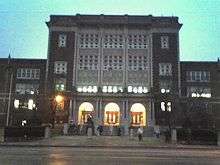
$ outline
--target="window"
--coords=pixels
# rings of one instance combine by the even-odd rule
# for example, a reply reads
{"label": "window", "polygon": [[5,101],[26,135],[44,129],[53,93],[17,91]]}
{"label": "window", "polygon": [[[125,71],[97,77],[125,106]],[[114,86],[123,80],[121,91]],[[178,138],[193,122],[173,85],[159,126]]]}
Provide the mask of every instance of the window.
{"label": "window", "polygon": [[131,49],[146,49],[147,47],[147,36],[143,34],[131,34],[133,35],[128,35],[128,39],[127,44],[128,42],[128,48]]}
{"label": "window", "polygon": [[79,38],[79,44],[80,48],[98,48],[99,46],[99,35],[95,33],[80,33]]}
{"label": "window", "polygon": [[170,93],[172,84],[173,83],[169,80],[161,80],[159,84],[160,85],[160,89],[161,93]]}
{"label": "window", "polygon": [[108,56],[104,56],[103,59],[103,70],[122,70],[123,68],[123,60],[122,56],[114,56],[110,55]]}
{"label": "window", "polygon": [[123,35],[121,34],[105,34],[104,37],[104,41],[103,39],[104,43],[104,48],[123,48]]}
{"label": "window", "polygon": [[18,70],[17,68],[17,79],[39,79],[40,77],[40,69],[23,68],[19,68]]}
{"label": "window", "polygon": [[161,102],[161,109],[164,113],[166,111],[171,112],[172,108],[172,105],[170,101],[166,102]]}
{"label": "window", "polygon": [[66,74],[67,72],[67,62],[63,61],[56,61],[54,67],[54,73],[59,74]]}
{"label": "window", "polygon": [[58,78],[60,79],[56,79],[55,84],[55,90],[58,91],[64,91],[66,88],[66,79],[64,78]]}
{"label": "window", "polygon": [[129,55],[128,58],[128,70],[147,70],[148,68],[148,56],[141,56],[133,55]]}
{"label": "window", "polygon": [[66,42],[67,36],[63,34],[61,34],[59,35],[58,46],[61,47],[66,47]]}
{"label": "window", "polygon": [[168,49],[169,47],[169,37],[167,36],[161,36],[161,48],[164,49]]}
{"label": "window", "polygon": [[15,89],[16,93],[21,94],[37,94],[39,93],[38,89],[39,91],[39,84],[31,84],[17,83],[16,86],[16,91]]}
{"label": "window", "polygon": [[171,76],[172,74],[172,64],[170,63],[159,63],[159,75],[162,76]]}
{"label": "window", "polygon": [[209,82],[210,80],[210,72],[208,71],[187,71],[186,73],[187,81],[190,82],[196,81],[197,82]]}
{"label": "window", "polygon": [[199,87],[193,86],[189,86],[191,87],[187,87],[187,97],[203,97],[210,98],[211,96],[211,88],[207,87],[197,86]]}
{"label": "window", "polygon": [[78,61],[78,69],[83,70],[97,70],[98,68],[98,55],[80,55]]}

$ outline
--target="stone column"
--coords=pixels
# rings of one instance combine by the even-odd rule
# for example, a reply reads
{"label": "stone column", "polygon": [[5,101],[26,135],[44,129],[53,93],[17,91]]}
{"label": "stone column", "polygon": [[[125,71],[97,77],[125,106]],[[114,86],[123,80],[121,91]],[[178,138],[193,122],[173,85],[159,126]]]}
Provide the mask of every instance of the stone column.
{"label": "stone column", "polygon": [[177,142],[177,130],[176,129],[172,129],[171,132],[171,142],[174,144],[178,143]]}
{"label": "stone column", "polygon": [[0,128],[0,142],[4,142],[4,128]]}
{"label": "stone column", "polygon": [[217,133],[217,145],[220,146],[220,130],[218,130]]}

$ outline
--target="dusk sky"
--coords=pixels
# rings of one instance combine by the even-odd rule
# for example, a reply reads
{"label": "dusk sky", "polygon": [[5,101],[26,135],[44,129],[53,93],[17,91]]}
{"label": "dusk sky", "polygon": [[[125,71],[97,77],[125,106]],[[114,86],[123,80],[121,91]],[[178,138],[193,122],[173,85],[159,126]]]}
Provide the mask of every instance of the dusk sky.
{"label": "dusk sky", "polygon": [[45,22],[48,21],[51,14],[74,15],[78,13],[83,14],[112,14],[147,15],[151,14],[154,16],[179,16],[179,23],[183,23],[183,26],[180,31],[180,54],[181,60],[212,61],[216,61],[218,56],[220,58],[220,0],[151,0],[0,0],[0,57],[7,57],[9,52],[13,58],[47,58],[48,34],[48,29]]}

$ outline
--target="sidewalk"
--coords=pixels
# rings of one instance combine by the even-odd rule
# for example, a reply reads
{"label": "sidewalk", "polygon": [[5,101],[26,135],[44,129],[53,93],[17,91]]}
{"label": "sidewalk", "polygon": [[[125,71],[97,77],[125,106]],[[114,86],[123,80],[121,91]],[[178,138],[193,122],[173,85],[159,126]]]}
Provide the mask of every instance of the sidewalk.
{"label": "sidewalk", "polygon": [[97,147],[101,148],[105,147],[112,148],[156,148],[185,149],[213,149],[220,149],[220,147],[216,146],[191,145],[180,145],[170,144],[164,143],[161,139],[157,139],[153,137],[144,137],[143,141],[141,142],[138,141],[137,137],[131,138],[123,136],[119,137],[120,136],[94,136],[90,139],[86,136],[54,136],[56,137],[52,137],[49,139],[45,139],[33,141],[19,142],[4,142],[0,143],[0,146],[4,146],[11,147],[9,146],[18,147]]}

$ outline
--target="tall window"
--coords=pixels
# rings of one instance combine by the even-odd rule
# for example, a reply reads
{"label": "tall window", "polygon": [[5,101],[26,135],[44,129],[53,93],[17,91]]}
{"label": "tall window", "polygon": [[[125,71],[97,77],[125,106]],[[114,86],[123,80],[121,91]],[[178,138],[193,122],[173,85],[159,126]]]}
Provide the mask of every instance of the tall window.
{"label": "tall window", "polygon": [[98,48],[99,46],[99,35],[95,33],[81,33],[79,36],[79,44],[80,48]]}
{"label": "tall window", "polygon": [[131,49],[146,49],[147,47],[147,36],[142,34],[131,34],[133,35],[128,35],[128,48]]}
{"label": "tall window", "polygon": [[39,88],[39,84],[32,84],[20,83],[16,83],[16,93],[21,94],[38,94],[39,90],[38,92]]}
{"label": "tall window", "polygon": [[200,82],[209,82],[210,80],[210,72],[208,71],[187,71],[186,75],[187,77],[187,81],[191,82],[195,81]]}
{"label": "tall window", "polygon": [[123,48],[123,35],[121,34],[105,34],[104,37],[104,48]]}
{"label": "tall window", "polygon": [[172,64],[170,63],[159,63],[159,75],[162,76],[171,76],[172,74]]}
{"label": "tall window", "polygon": [[67,72],[67,62],[63,61],[56,61],[54,67],[54,73],[59,74],[66,74]]}
{"label": "tall window", "polygon": [[83,70],[97,70],[98,68],[98,55],[80,55],[78,61],[79,61],[78,63],[79,65],[78,64],[78,69]]}
{"label": "tall window", "polygon": [[123,66],[123,57],[121,56],[114,56],[110,55],[108,56],[104,56],[103,59],[103,69],[106,70],[122,70]]}
{"label": "tall window", "polygon": [[55,84],[55,90],[58,91],[64,91],[66,88],[66,79],[64,78],[58,78],[60,79],[56,79]]}
{"label": "tall window", "polygon": [[170,93],[172,84],[173,83],[169,80],[160,80],[159,85],[160,85],[160,89],[161,93]]}
{"label": "tall window", "polygon": [[18,68],[17,71],[17,79],[39,79],[40,77],[40,69],[23,68]]}
{"label": "tall window", "polygon": [[161,48],[164,49],[168,49],[169,47],[169,37],[167,36],[161,36]]}
{"label": "tall window", "polygon": [[66,42],[67,36],[64,34],[60,34],[58,40],[58,46],[61,47],[66,47]]}
{"label": "tall window", "polygon": [[210,98],[211,96],[211,89],[210,87],[194,86],[190,86],[188,87],[187,88],[187,97],[205,97]]}
{"label": "tall window", "polygon": [[141,56],[133,55],[129,55],[128,58],[128,70],[147,70],[148,68],[148,56]]}

